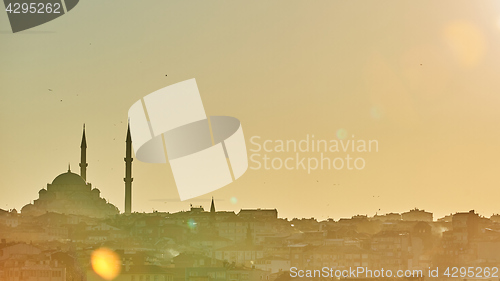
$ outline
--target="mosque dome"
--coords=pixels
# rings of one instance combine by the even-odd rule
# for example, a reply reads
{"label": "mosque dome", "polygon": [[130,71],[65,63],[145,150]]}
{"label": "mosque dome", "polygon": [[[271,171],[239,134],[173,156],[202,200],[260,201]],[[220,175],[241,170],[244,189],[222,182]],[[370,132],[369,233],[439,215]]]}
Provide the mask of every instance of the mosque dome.
{"label": "mosque dome", "polygon": [[71,171],[66,172],[68,173],[63,173],[58,176],[53,180],[52,185],[86,185],[86,183],[84,179],[79,175],[71,172]]}
{"label": "mosque dome", "polygon": [[[86,162],[86,140],[84,131],[82,138],[80,171],[81,175],[71,172],[71,168],[68,164],[68,170],[54,178],[51,184],[49,182],[46,188],[39,190],[39,198],[28,204],[21,209],[21,213],[31,216],[37,216],[50,212],[71,215],[69,214],[98,218],[102,218],[115,215],[119,213],[118,208],[111,204],[107,204],[106,200],[100,197],[100,190],[96,188],[92,189],[92,185],[86,181],[86,169],[88,165]],[[131,146],[130,140],[128,145]]]}

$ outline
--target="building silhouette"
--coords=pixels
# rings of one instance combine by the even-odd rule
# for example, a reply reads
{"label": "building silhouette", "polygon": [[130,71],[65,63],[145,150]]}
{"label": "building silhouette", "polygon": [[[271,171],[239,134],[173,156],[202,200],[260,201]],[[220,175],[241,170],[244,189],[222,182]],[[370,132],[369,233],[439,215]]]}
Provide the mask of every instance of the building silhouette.
{"label": "building silhouette", "polygon": [[21,210],[22,215],[38,216],[50,212],[63,214],[80,215],[91,217],[100,218],[108,217],[119,213],[118,208],[112,204],[108,203],[105,199],[100,196],[100,190],[96,188],[92,188],[92,184],[86,181],[86,171],[88,164],[86,161],[86,152],[87,147],[84,125],[81,146],[81,152],[80,175],[72,172],[68,164],[68,171],[57,176],[51,183],[47,184],[47,187],[39,191],[39,198],[34,200],[33,204],[27,204]]}
{"label": "building silhouette", "polygon": [[124,180],[125,184],[125,214],[130,214],[131,212],[131,206],[132,180],[133,182],[132,173],[132,160],[133,162],[132,153],[132,143],[130,131],[130,125],[128,125],[126,141],[126,157],[124,158],[125,164],[126,162],[125,169],[125,176]]}

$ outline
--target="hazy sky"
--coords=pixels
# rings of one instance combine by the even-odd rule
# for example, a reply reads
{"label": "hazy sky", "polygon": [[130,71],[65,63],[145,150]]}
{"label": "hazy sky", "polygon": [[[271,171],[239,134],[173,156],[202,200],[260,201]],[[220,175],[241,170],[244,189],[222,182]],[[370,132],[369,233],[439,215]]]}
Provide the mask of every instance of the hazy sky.
{"label": "hazy sky", "polygon": [[[341,218],[355,215],[405,211],[415,207],[434,212],[436,218],[453,212],[473,209],[487,216],[499,212],[500,126],[500,7],[499,1],[392,1],[282,0],[118,1],[85,0],[64,16],[28,31],[12,34],[5,12],[0,13],[0,209],[20,208],[38,197],[38,191],[66,170],[69,161],[74,172],[79,171],[82,124],[87,126],[88,181],[101,190],[101,195],[123,211],[125,136],[128,109],[135,101],[157,89],[191,78],[196,78],[207,115],[229,115],[240,119],[249,149],[254,148],[249,141],[253,135],[263,139],[302,140],[309,134],[318,139],[337,139],[336,132],[342,128],[350,138],[379,140],[379,152],[355,154],[366,159],[364,170],[291,171],[287,170],[249,170],[234,183],[197,199],[180,202],[169,166],[133,161],[133,211],[175,211],[188,209],[190,203],[209,206],[209,199],[214,195],[218,210],[238,210],[242,208],[277,208],[281,217]],[[304,157],[318,157],[315,153],[304,153]],[[284,155],[268,153],[271,158]]]}

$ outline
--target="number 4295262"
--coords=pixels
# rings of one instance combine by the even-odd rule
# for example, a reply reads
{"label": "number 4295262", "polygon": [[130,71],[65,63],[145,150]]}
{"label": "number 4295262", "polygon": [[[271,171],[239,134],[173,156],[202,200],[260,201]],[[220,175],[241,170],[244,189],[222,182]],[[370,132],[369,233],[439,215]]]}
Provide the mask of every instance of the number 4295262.
{"label": "number 4295262", "polygon": [[463,267],[448,267],[443,274],[444,276],[451,277],[460,277],[465,278],[463,277],[474,278],[485,278],[498,277],[498,273],[499,269],[496,267],[467,267],[469,268]]}
{"label": "number 4295262", "polygon": [[21,3],[9,3],[9,4],[6,8],[7,13],[12,13],[16,14],[21,13],[25,14],[28,13],[37,13],[41,14],[46,13],[60,13],[61,5],[60,3]]}

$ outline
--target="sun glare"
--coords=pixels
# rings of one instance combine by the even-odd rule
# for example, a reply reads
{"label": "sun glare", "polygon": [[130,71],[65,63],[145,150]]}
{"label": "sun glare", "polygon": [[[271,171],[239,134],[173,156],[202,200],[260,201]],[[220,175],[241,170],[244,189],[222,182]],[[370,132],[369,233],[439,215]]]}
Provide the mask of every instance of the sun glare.
{"label": "sun glare", "polygon": [[106,280],[112,280],[118,276],[121,270],[121,264],[119,256],[113,251],[109,249],[105,248],[99,248],[92,253],[91,257],[91,261],[92,267],[95,273],[101,277]]}

